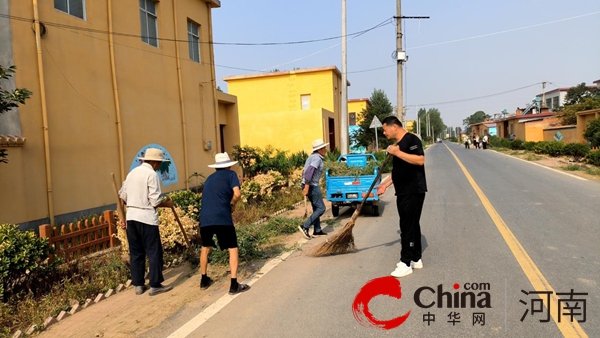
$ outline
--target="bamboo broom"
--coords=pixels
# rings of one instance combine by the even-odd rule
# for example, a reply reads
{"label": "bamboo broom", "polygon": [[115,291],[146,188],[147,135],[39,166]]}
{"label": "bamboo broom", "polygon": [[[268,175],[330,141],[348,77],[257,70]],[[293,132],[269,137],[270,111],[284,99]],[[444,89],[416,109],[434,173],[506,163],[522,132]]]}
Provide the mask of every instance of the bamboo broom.
{"label": "bamboo broom", "polygon": [[375,185],[381,177],[383,169],[387,164],[392,156],[393,155],[387,154],[387,155],[368,191],[363,198],[362,202],[354,212],[351,218],[340,231],[329,240],[329,239],[319,245],[308,254],[311,256],[318,257],[331,255],[342,254],[355,250],[355,245],[352,231],[355,224],[355,222],[359,215],[363,206]]}

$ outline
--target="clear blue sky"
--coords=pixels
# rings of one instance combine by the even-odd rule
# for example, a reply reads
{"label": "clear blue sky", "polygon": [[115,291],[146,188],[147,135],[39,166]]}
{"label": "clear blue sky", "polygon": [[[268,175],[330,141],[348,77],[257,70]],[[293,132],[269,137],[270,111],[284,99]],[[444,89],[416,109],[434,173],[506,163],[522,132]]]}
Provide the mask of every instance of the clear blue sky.
{"label": "clear blue sky", "polygon": [[[510,112],[525,105],[542,90],[540,85],[493,97],[451,104],[431,104],[499,93],[545,81],[549,82],[547,90],[575,85],[585,81],[589,85],[600,78],[600,0],[521,0],[487,1],[473,0],[433,1],[403,0],[402,16],[430,16],[430,20],[406,20],[404,34],[409,60],[406,64],[405,97],[404,104],[409,107],[407,119],[415,119],[415,104],[425,104],[425,108],[438,107],[447,126],[459,126],[465,118],[480,109],[491,115],[506,108]],[[283,42],[341,36],[341,0],[313,0],[297,1],[275,0],[221,0],[222,7],[213,11],[214,41],[219,42]],[[348,38],[348,64],[349,98],[369,97],[375,88],[384,90],[392,104],[396,105],[396,70],[391,55],[395,48],[395,25],[389,24],[353,39]],[[340,43],[340,39],[307,44],[275,46],[215,46],[215,64],[254,70],[308,68],[334,65],[341,69],[341,44],[310,57],[303,57]],[[347,0],[347,30],[349,34],[372,27],[395,15],[396,0],[377,0],[371,1]],[[226,91],[225,76],[253,73],[216,66],[217,84]],[[549,24],[478,38],[432,46],[428,45],[536,25]],[[575,19],[552,22],[595,12],[599,13]],[[358,73],[353,72],[386,66],[390,68]]]}

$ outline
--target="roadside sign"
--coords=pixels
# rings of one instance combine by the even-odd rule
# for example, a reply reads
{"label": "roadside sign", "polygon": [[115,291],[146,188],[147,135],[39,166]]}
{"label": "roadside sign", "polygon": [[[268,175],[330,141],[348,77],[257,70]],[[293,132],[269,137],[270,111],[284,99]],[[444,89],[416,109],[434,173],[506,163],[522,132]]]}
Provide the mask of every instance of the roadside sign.
{"label": "roadside sign", "polygon": [[375,128],[382,127],[382,123],[380,121],[377,116],[374,116],[374,117],[369,127],[370,128]]}
{"label": "roadside sign", "polygon": [[563,134],[559,131],[554,135],[554,140],[558,142],[562,141],[564,138]]}

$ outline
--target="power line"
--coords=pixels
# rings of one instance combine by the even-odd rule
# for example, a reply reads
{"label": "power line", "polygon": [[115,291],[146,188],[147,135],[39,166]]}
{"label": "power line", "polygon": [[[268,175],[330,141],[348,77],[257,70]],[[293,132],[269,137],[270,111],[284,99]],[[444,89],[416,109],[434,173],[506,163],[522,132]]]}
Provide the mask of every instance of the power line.
{"label": "power line", "polygon": [[[345,37],[351,37],[363,34],[370,31],[383,26],[382,24],[379,24],[370,28],[343,36],[337,36],[324,38],[303,40],[282,42],[260,42],[256,43],[244,42],[228,42],[200,41],[198,43],[218,45],[243,46],[266,46],[289,45],[305,44],[333,40]],[[184,42],[188,44],[189,40],[175,39],[155,37],[127,33],[113,32],[109,32],[106,30],[88,28],[45,21],[40,21],[40,23],[47,26],[84,31],[93,33],[108,34],[115,36],[138,38],[150,38],[154,40],[176,42]],[[4,14],[0,14],[0,18],[4,18],[14,20],[34,23],[34,19]]]}
{"label": "power line", "polygon": [[521,90],[535,86],[539,85],[542,83],[540,82],[534,84],[505,91],[503,92],[486,95],[477,97],[449,101],[430,103],[422,103],[413,105],[409,105],[413,107],[422,106],[438,106],[443,105],[463,102],[477,100],[490,97],[497,96]]}

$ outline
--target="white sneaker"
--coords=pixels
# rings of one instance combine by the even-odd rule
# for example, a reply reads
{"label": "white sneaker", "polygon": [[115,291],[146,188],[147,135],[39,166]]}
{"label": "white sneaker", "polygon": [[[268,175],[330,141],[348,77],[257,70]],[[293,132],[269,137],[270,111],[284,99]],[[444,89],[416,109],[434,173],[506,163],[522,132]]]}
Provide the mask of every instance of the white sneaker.
{"label": "white sneaker", "polygon": [[414,269],[421,269],[423,268],[423,264],[422,259],[419,259],[417,262],[411,261],[411,267]]}
{"label": "white sneaker", "polygon": [[[422,259],[416,262],[412,261],[411,262],[411,268],[416,269],[422,269],[423,267]],[[405,266],[406,264],[401,261],[397,263],[397,267]]]}
{"label": "white sneaker", "polygon": [[402,263],[399,267],[398,265],[397,268],[392,272],[391,273],[392,276],[398,278],[406,276],[412,274],[413,270],[411,267],[406,265],[407,264]]}

